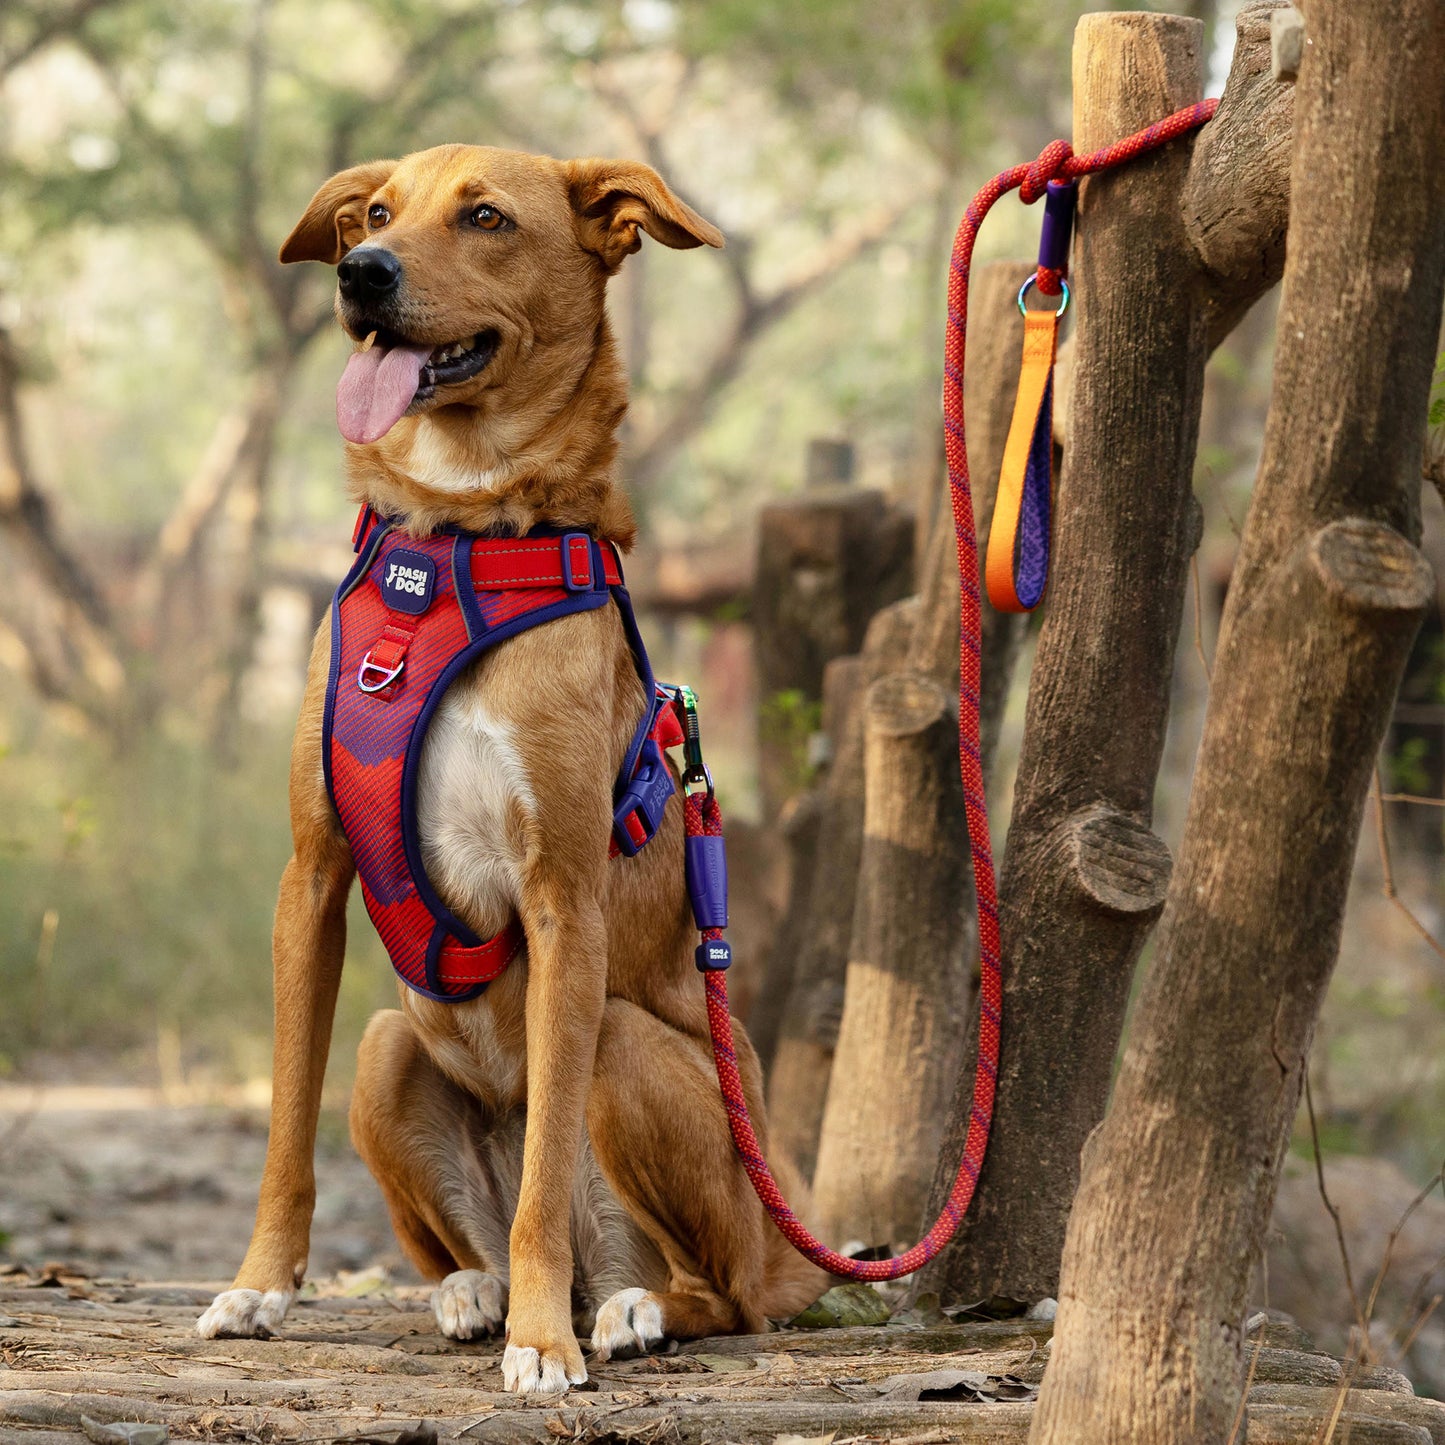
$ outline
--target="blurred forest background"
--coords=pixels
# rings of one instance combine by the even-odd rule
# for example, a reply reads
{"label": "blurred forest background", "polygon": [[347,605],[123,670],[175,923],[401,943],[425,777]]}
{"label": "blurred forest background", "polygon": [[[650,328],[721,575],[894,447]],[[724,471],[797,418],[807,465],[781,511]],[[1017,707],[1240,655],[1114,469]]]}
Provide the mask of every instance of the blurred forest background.
{"label": "blurred forest background", "polygon": [[[347,347],[331,323],[332,272],[276,265],[275,249],[320,181],[340,166],[456,139],[566,155],[615,154],[646,158],[729,238],[720,255],[642,250],[615,281],[610,304],[634,382],[624,465],[645,538],[630,571],[660,674],[696,682],[729,815],[748,821],[759,939],[784,898],[783,852],[759,778],[759,732],[790,745],[797,782],[815,765],[816,701],[797,694],[759,695],[748,619],[759,507],[803,487],[809,442],[822,437],[850,443],[854,481],[927,518],[939,495],[939,373],[947,251],[960,210],[983,179],[1070,130],[1069,42],[1081,0],[603,0],[9,0],[0,10],[0,885],[0,1073],[17,1081],[140,1081],[192,1100],[265,1080],[269,1065],[271,907],[287,853],[286,757],[310,634],[348,560],[350,526],[331,396]],[[1445,1144],[1445,954],[1441,948],[1442,808],[1392,801],[1362,846],[1344,949],[1313,1057],[1315,1100],[1328,1153],[1374,1159],[1414,1181],[1429,1177]],[[1208,659],[1268,405],[1273,307],[1263,302],[1210,363],[1197,485],[1206,523],[1157,811],[1160,834],[1176,844],[1207,687]],[[1438,609],[1422,635],[1382,768],[1384,793],[1445,798],[1445,646]],[[394,998],[390,969],[357,904],[330,1076],[339,1098],[365,1017]],[[1039,216],[1010,203],[984,229],[981,258],[1030,254]],[[1213,46],[1211,94],[1221,85],[1234,35],[1229,0],[1196,0]],[[1027,673],[1022,667],[1005,728],[996,826],[1001,840]],[[1442,508],[1427,488],[1427,549],[1445,578]]]}

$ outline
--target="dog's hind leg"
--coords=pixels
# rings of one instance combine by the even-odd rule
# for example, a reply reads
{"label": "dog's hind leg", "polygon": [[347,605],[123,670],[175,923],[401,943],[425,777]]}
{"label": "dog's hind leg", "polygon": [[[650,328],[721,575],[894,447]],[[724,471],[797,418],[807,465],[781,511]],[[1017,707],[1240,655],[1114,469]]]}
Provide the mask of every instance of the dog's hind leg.
{"label": "dog's hind leg", "polygon": [[[787,1248],[766,1217],[736,1157],[705,1041],[673,1028],[634,1004],[615,998],[607,1002],[588,1110],[588,1136],[608,1182],[667,1262],[666,1290],[623,1289],[600,1307],[592,1341],[600,1360],[642,1352],[664,1340],[766,1330],[768,1313],[793,1314],[827,1288],[827,1275],[804,1262],[784,1260]],[[738,1035],[749,1096],[761,1094],[756,1061],[742,1034]]]}
{"label": "dog's hind leg", "polygon": [[424,1277],[440,1281],[431,1299],[440,1331],[449,1338],[468,1339],[498,1331],[507,1309],[508,1235],[520,1180],[525,1115],[519,1107],[496,1115],[446,1076],[428,1056],[411,1022],[398,1010],[383,1010],[372,1017],[360,1046],[350,1114],[352,1141],[381,1188],[401,1250]]}

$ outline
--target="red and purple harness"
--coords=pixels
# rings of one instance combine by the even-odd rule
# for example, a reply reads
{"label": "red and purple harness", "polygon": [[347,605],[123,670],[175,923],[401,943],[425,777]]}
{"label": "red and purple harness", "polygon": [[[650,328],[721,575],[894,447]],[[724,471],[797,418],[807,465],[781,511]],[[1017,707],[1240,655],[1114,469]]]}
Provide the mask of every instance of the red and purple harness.
{"label": "red and purple harness", "polygon": [[457,1002],[474,997],[505,969],[525,941],[517,918],[491,938],[481,939],[443,903],[425,872],[419,839],[417,788],[423,742],[438,703],[459,673],[488,649],[521,632],[566,616],[616,603],[649,707],[644,710],[624,756],[614,791],[613,855],[635,855],[655,835],[675,785],[662,751],[685,740],[674,691],[656,686],[614,548],[582,532],[537,531],[520,538],[489,538],[449,528],[424,538],[412,537],[366,507],[358,520],[353,543],[359,558],[337,591],[332,608],[331,666],[324,715],[323,758],[327,787],[351,847],[367,910],[401,980],[428,998]]}

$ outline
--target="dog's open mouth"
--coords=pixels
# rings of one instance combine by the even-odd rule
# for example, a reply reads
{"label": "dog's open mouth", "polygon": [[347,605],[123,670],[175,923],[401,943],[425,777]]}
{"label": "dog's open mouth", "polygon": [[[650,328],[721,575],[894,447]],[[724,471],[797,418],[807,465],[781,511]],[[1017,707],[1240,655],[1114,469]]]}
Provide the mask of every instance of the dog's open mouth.
{"label": "dog's open mouth", "polygon": [[438,388],[466,381],[480,373],[494,357],[500,339],[495,331],[485,331],[453,343],[435,347],[413,344],[391,332],[375,331],[349,360],[337,388],[337,420],[344,438],[360,446],[377,440],[414,404],[431,400]]}

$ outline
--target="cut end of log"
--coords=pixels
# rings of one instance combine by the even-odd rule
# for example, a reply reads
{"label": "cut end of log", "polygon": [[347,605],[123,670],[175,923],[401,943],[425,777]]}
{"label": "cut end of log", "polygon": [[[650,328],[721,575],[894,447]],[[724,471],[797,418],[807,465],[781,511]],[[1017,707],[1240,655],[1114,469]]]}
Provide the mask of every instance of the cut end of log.
{"label": "cut end of log", "polygon": [[1166,845],[1149,828],[1131,816],[1109,806],[1096,806],[1072,817],[1066,825],[1069,853],[1075,880],[1082,894],[1105,912],[1127,917],[1157,913],[1163,906],[1174,862]]}
{"label": "cut end of log", "polygon": [[920,672],[904,672],[880,678],[871,685],[866,696],[866,725],[870,734],[891,737],[911,736],[925,731],[940,721],[949,710],[951,695],[937,680]]}
{"label": "cut end of log", "polygon": [[1293,81],[1297,78],[1304,51],[1305,33],[1305,18],[1292,5],[1273,11],[1270,18],[1271,62],[1272,77],[1277,81]]}
{"label": "cut end of log", "polygon": [[1433,571],[1421,552],[1399,533],[1384,523],[1356,517],[1333,522],[1316,532],[1308,543],[1310,560],[1328,592],[1353,609],[1372,612],[1423,612],[1434,592]]}

